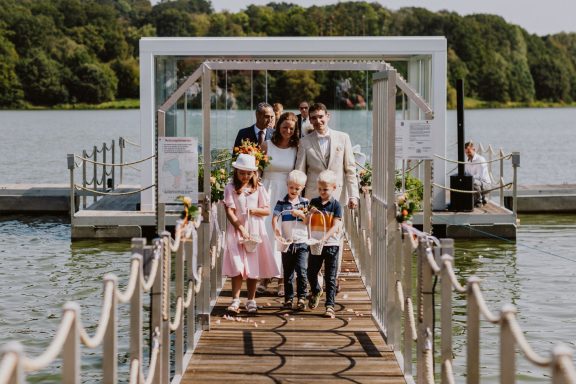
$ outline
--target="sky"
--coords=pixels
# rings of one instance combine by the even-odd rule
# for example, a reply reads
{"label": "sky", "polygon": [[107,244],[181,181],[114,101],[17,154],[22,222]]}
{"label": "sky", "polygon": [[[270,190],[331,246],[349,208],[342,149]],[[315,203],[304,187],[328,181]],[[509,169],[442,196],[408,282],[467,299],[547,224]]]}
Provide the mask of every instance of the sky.
{"label": "sky", "polygon": [[[446,10],[455,12],[461,15],[465,15],[477,13],[487,13],[502,16],[507,22],[519,25],[530,33],[544,35],[562,32],[576,32],[576,0],[548,0],[544,1],[536,0],[377,0],[385,7],[391,10],[412,6],[425,8],[431,11]],[[248,4],[264,5],[272,1],[272,0],[211,0],[214,10],[218,12],[225,10],[236,12],[246,8]],[[300,5],[306,7],[313,5],[323,5],[339,3],[339,0],[273,0],[278,2],[286,2]],[[371,2],[376,0],[367,0]]]}

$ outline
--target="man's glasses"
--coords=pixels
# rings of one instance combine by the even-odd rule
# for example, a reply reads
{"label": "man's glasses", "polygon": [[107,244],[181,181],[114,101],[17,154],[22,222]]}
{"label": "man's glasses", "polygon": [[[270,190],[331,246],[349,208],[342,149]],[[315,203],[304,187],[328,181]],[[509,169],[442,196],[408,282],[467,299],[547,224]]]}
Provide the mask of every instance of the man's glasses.
{"label": "man's glasses", "polygon": [[299,109],[302,109],[300,110],[304,109],[305,110],[309,108],[307,107],[299,107]]}

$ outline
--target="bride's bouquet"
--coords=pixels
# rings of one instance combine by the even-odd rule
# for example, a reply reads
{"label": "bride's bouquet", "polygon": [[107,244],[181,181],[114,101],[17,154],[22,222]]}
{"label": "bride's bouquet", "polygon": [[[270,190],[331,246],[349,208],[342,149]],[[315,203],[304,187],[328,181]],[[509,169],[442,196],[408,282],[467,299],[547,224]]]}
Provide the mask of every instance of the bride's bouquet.
{"label": "bride's bouquet", "polygon": [[232,157],[232,161],[236,161],[237,157],[241,154],[248,154],[254,156],[256,160],[256,164],[261,172],[269,165],[272,158],[267,155],[259,148],[257,144],[247,139],[241,140],[241,145],[234,148]]}

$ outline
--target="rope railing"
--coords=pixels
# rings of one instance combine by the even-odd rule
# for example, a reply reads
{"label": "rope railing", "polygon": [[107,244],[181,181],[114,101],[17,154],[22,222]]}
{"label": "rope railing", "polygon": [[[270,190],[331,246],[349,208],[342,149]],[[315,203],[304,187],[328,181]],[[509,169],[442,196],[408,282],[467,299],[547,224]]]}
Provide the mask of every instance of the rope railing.
{"label": "rope railing", "polygon": [[[476,162],[473,164],[490,164],[496,162],[498,162],[504,160],[509,160],[512,158],[512,154],[507,154],[509,155],[504,155],[498,158],[484,161],[485,162]],[[459,164],[467,164],[467,162],[465,161],[460,161],[451,159],[441,156],[437,154],[434,154],[433,156],[440,159],[450,163]]]}
{"label": "rope railing", "polygon": [[136,147],[140,147],[142,146],[138,143],[134,142],[129,139],[124,137],[123,139],[125,143],[129,144]]}
{"label": "rope railing", "polygon": [[[432,183],[433,186],[449,191],[468,194],[474,194],[478,193],[476,191],[462,190],[454,188],[449,187],[435,183]],[[504,185],[492,188],[482,190],[486,193],[497,190],[502,189],[508,189],[508,190],[512,188],[514,184],[511,182]]]}
{"label": "rope railing", "polygon": [[[185,354],[193,352],[200,333],[209,327],[210,310],[223,283],[219,263],[212,267],[210,252],[198,252],[198,243],[206,244],[220,236],[218,224],[211,220],[222,221],[223,210],[215,203],[204,221],[177,222],[174,239],[167,231],[150,246],[146,246],[146,239],[132,239],[132,253],[126,287],[121,291],[115,274],[104,275],[103,297],[98,322],[92,337],[88,334],[86,326],[82,322],[79,304],[72,302],[66,304],[59,326],[49,346],[38,357],[30,357],[25,354],[21,345],[16,342],[9,343],[0,349],[0,384],[24,383],[27,375],[49,367],[60,356],[62,360],[62,382],[80,383],[80,344],[91,349],[102,347],[103,382],[117,382],[118,359],[116,354],[105,352],[117,349],[118,337],[115,329],[119,320],[117,308],[119,304],[130,304],[130,356],[126,381],[140,384],[157,382],[170,383],[170,371],[180,378]],[[141,312],[143,307],[142,295],[146,292],[151,292],[150,314],[151,330],[150,341],[151,345],[148,376],[144,375],[142,356],[143,348],[141,341],[143,320]],[[176,335],[176,352],[170,350],[171,333]],[[218,254],[224,252],[219,239],[214,248]],[[170,297],[174,297],[175,305],[170,305]],[[172,264],[176,270],[171,272]]]}
{"label": "rope railing", "polygon": [[[536,354],[517,321],[515,308],[509,304],[502,306],[501,312],[494,312],[488,306],[481,288],[481,280],[473,276],[467,279],[466,284],[461,284],[454,268],[454,248],[452,239],[439,239],[406,224],[398,225],[395,221],[387,223],[388,209],[393,212],[395,207],[386,203],[386,199],[365,194],[361,199],[358,212],[348,212],[344,221],[348,240],[362,277],[371,295],[373,318],[386,336],[389,344],[394,346],[403,360],[400,364],[407,378],[418,377],[414,382],[430,384],[435,382],[434,369],[436,358],[441,372],[440,379],[442,383],[457,383],[453,368],[453,324],[452,296],[455,291],[464,296],[467,302],[466,313],[465,371],[467,383],[474,384],[480,383],[480,320],[500,327],[502,344],[500,348],[501,383],[514,383],[516,374],[515,363],[516,347],[530,364],[550,370],[554,382],[565,382],[576,383],[576,369],[572,359],[572,351],[563,346],[555,347],[548,356]],[[373,232],[365,229],[372,228],[372,217],[378,217],[378,225],[383,223],[388,231],[375,228]],[[434,352],[434,338],[439,339],[440,348]],[[377,276],[387,276],[379,281]],[[413,262],[417,263],[416,268],[411,267]],[[439,317],[434,313],[440,309]],[[371,210],[365,210],[371,203]],[[434,324],[440,318],[440,325]]]}
{"label": "rope railing", "polygon": [[98,165],[103,166],[111,167],[132,166],[135,164],[143,163],[144,162],[155,158],[157,156],[153,155],[152,155],[146,158],[138,160],[132,162],[110,163],[99,162],[94,160],[77,155],[74,155],[75,158],[89,163]]}
{"label": "rope railing", "polygon": [[92,189],[86,188],[80,185],[76,184],[74,184],[74,188],[78,190],[81,190],[95,194],[105,196],[103,195],[112,196],[122,196],[136,194],[149,189],[155,187],[155,184],[146,187],[131,191],[121,192],[104,192]]}

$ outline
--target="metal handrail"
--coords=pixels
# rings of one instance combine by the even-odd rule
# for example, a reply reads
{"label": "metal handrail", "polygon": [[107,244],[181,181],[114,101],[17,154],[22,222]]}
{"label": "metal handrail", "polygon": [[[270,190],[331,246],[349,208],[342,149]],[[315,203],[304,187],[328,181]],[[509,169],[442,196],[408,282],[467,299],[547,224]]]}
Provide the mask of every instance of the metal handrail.
{"label": "metal handrail", "polygon": [[[82,324],[79,304],[72,302],[66,304],[60,324],[50,345],[38,357],[29,357],[19,342],[11,342],[0,348],[0,384],[17,384],[26,382],[27,375],[50,366],[60,355],[62,359],[62,382],[80,383],[81,344],[88,348],[102,348],[103,382],[118,382],[118,361],[117,356],[118,336],[115,330],[118,322],[118,304],[128,304],[130,308],[130,351],[128,379],[129,383],[177,383],[181,379],[186,359],[192,352],[202,331],[209,329],[210,312],[223,285],[220,262],[224,244],[219,240],[222,234],[218,222],[222,222],[225,215],[222,206],[213,204],[209,214],[204,215],[203,220],[185,223],[181,220],[177,223],[174,239],[167,231],[149,247],[144,238],[132,239],[132,256],[127,286],[123,292],[119,289],[116,276],[109,274],[104,277],[104,297],[99,321],[93,336],[89,336],[86,327]],[[144,374],[142,334],[143,324],[142,311],[144,307],[142,297],[145,292],[151,293],[150,361],[147,378]],[[198,244],[210,248],[212,252],[198,252]],[[171,296],[176,298],[175,308],[171,308],[169,301]],[[174,352],[170,350],[170,339],[174,339]],[[171,367],[175,367],[174,376],[170,377]],[[174,274],[170,271],[172,264],[175,269]]]}

